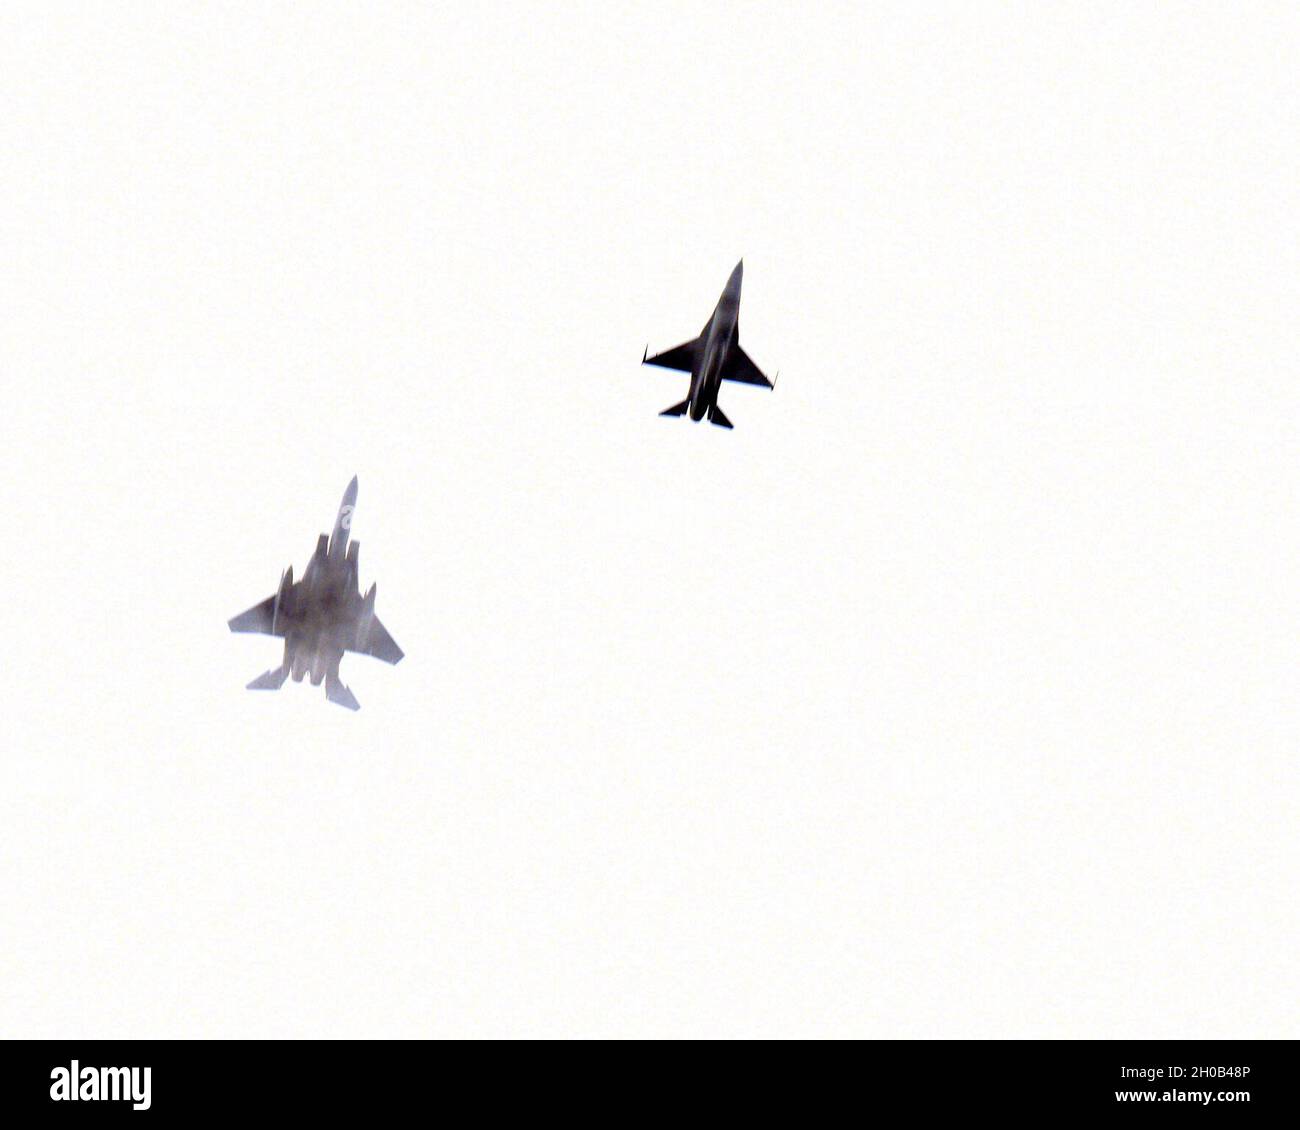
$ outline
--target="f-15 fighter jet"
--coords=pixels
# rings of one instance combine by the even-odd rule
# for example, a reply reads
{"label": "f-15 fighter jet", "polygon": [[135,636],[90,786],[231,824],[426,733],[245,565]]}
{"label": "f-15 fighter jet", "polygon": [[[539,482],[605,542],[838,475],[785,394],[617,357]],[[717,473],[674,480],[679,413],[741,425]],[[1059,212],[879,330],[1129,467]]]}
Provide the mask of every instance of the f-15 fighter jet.
{"label": "f-15 fighter jet", "polygon": [[346,651],[370,655],[395,665],[404,655],[375,614],[376,585],[361,597],[358,582],[359,542],[348,545],[350,525],[359,486],[355,476],[346,489],[331,536],[322,533],[301,581],[294,582],[292,565],[283,575],[277,593],[229,621],[231,632],[256,632],[285,638],[284,658],[280,667],[267,671],[247,685],[249,689],[278,690],[289,675],[299,682],[309,672],[313,686],[324,680],[328,700],[356,711],[360,704],[339,678],[339,664]]}
{"label": "f-15 fighter jet", "polygon": [[707,415],[711,423],[729,429],[733,426],[717,405],[721,381],[728,380],[773,388],[772,384],[742,349],[738,340],[738,317],[743,271],[743,259],[734,269],[714,311],[699,337],[651,358],[643,355],[643,363],[687,372],[692,375],[687,399],[659,413],[664,416],[680,416],[687,413],[694,422]]}

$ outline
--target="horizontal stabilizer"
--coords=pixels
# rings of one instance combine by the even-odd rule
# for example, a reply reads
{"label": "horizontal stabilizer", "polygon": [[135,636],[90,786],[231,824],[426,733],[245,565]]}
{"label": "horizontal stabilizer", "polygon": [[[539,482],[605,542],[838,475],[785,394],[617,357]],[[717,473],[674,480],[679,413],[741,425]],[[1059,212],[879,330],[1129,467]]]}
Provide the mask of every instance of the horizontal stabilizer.
{"label": "horizontal stabilizer", "polygon": [[708,415],[709,422],[718,426],[728,429],[732,429],[733,425],[718,407],[715,405],[710,408]]}
{"label": "horizontal stabilizer", "polygon": [[328,700],[332,702],[354,711],[359,709],[360,704],[348,687],[343,684],[337,677],[331,674],[326,679],[326,693]]}
{"label": "horizontal stabilizer", "polygon": [[278,690],[283,684],[288,674],[288,666],[281,666],[280,668],[268,670],[247,685],[247,689]]}
{"label": "horizontal stabilizer", "polygon": [[660,416],[682,416],[688,411],[690,402],[688,399],[663,411],[661,411]]}

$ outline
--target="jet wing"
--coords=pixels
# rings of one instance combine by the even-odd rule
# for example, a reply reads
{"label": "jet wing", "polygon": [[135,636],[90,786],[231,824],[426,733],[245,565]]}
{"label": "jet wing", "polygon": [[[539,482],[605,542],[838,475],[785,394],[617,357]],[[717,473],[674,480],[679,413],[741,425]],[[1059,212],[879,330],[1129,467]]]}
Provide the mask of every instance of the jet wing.
{"label": "jet wing", "polygon": [[274,595],[228,621],[229,628],[233,632],[259,633],[279,636],[283,636],[283,631],[272,630],[277,597]]}
{"label": "jet wing", "polygon": [[693,371],[696,357],[697,338],[652,357],[643,357],[643,363],[688,372]]}
{"label": "jet wing", "polygon": [[356,646],[347,649],[359,654],[367,654],[390,664],[397,664],[405,655],[376,616],[370,619],[368,630],[360,629]]}
{"label": "jet wing", "polygon": [[754,363],[739,345],[733,345],[728,354],[727,364],[722,379],[772,388],[772,384]]}

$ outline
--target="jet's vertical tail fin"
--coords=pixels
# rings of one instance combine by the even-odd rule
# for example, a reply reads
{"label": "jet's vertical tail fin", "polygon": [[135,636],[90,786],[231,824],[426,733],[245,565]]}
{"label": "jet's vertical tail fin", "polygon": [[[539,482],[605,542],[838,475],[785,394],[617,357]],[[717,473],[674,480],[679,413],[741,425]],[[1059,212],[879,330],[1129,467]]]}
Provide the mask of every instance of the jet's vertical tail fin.
{"label": "jet's vertical tail fin", "polygon": [[661,412],[660,416],[682,416],[688,411],[690,403],[689,398]]}

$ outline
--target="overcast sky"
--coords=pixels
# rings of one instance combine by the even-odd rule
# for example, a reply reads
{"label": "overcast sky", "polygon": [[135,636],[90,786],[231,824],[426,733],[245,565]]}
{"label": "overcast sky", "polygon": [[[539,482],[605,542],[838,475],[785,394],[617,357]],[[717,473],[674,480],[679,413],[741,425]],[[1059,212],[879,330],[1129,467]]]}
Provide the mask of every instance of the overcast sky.
{"label": "overcast sky", "polygon": [[[537,1036],[1296,1037],[1300,602],[1296,6],[719,4],[9,5],[0,19],[0,334],[8,608],[0,785],[0,1036]],[[243,684],[280,660],[279,640],[228,634],[225,620],[269,595],[289,563],[299,573],[356,473],[361,580],[407,658],[395,668],[355,655],[341,669],[363,709],[350,715],[306,683],[256,695]],[[724,387],[733,432],[656,415],[685,396],[687,377],[638,363],[698,333],[742,254],[741,342],[778,388]]]}

